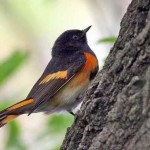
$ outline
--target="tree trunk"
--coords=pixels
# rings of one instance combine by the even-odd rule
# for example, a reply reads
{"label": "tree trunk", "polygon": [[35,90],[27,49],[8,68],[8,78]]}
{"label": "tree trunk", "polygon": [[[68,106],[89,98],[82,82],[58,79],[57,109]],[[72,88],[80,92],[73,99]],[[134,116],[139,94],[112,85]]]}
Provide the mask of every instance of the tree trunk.
{"label": "tree trunk", "polygon": [[65,139],[61,148],[63,150],[150,150],[150,0],[133,0],[130,5],[121,23],[121,29],[117,40],[110,52],[105,62],[105,64],[102,70],[98,75],[95,81],[93,82],[85,95],[80,97],[84,99],[81,109],[76,115],[74,123],[68,130]]}

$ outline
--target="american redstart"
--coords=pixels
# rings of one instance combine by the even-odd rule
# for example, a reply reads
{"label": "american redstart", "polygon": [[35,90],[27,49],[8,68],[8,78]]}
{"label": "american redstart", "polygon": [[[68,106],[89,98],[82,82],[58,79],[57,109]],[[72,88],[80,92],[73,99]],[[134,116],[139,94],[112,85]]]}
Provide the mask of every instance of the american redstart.
{"label": "american redstart", "polygon": [[48,64],[44,72],[39,79],[35,84],[28,95],[26,99],[11,106],[0,112],[0,127],[1,127],[20,115],[25,114],[29,115],[32,113],[44,112],[47,114],[55,112],[63,111],[67,111],[72,114],[73,114],[72,110],[81,102],[76,98],[86,90],[90,82],[96,75],[98,71],[98,61],[95,54],[90,48],[87,42],[86,35],[87,31],[92,27],[90,26],[83,30],[68,30],[61,34],[56,40],[52,49],[52,58]]}

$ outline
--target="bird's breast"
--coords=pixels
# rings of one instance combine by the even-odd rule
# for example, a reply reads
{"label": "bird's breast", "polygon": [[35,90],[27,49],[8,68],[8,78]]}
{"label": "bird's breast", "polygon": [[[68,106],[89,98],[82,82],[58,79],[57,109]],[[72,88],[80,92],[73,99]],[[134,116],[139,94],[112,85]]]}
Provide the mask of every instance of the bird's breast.
{"label": "bird's breast", "polygon": [[81,70],[74,75],[74,76],[54,97],[55,105],[56,103],[58,107],[60,106],[64,106],[64,107],[68,105],[68,106],[76,104],[75,103],[75,101],[78,96],[87,89],[88,85],[90,81],[90,76],[93,71],[97,68],[97,59],[92,54],[88,53],[84,53],[85,57],[86,57],[86,61],[84,65]]}

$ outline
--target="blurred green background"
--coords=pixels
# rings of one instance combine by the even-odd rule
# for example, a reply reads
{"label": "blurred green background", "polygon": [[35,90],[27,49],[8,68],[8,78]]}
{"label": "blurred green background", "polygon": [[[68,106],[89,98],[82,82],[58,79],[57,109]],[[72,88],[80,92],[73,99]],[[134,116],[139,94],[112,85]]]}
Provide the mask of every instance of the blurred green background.
{"label": "blurred green background", "polygon": [[[56,38],[63,32],[68,29],[83,29],[90,25],[93,25],[88,34],[88,39],[90,47],[93,49],[97,56],[101,68],[103,65],[104,61],[118,34],[120,21],[127,7],[131,0],[76,0],[4,0],[0,0],[0,75],[0,110],[25,98],[28,93],[41,74],[51,57],[51,48]],[[67,113],[57,114],[49,116],[41,114],[33,114],[28,117],[25,115],[21,116],[4,127],[0,129],[0,150],[59,150],[67,129],[72,123],[74,119],[71,115]]]}

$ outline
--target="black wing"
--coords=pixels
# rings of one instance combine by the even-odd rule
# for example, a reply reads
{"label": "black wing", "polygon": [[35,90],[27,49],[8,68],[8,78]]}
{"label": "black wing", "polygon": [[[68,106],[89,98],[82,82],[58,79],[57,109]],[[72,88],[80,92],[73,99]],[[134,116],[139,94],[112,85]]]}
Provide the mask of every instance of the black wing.
{"label": "black wing", "polygon": [[60,61],[60,58],[53,58],[48,65],[45,70],[42,76],[41,77],[34,86],[29,94],[27,98],[33,98],[35,101],[35,103],[33,107],[29,113],[30,114],[38,107],[43,103],[44,103],[50,100],[51,97],[55,95],[58,91],[72,79],[77,72],[81,70],[84,65],[86,61],[85,56],[80,54],[79,56],[72,58],[62,60],[62,58]]}

